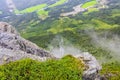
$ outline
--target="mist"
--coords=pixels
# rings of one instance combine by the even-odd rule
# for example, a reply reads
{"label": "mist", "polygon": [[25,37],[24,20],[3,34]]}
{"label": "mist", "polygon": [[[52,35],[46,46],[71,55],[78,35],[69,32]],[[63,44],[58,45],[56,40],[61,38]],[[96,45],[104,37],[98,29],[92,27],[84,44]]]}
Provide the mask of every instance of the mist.
{"label": "mist", "polygon": [[[103,33],[102,36],[98,34],[98,33],[93,30],[91,31],[92,30],[87,30],[86,33],[90,36],[92,40],[92,44],[98,47],[100,47],[104,50],[108,51],[112,57],[111,59],[107,58],[105,57],[107,56],[99,55],[99,59],[98,57],[100,63],[108,62],[109,61],[114,59],[115,60],[119,61],[120,59],[120,37],[118,35],[112,34],[108,32]],[[50,45],[48,46],[50,53],[52,53],[55,57],[60,58],[61,58],[66,55],[71,55],[75,56],[80,54],[83,53],[82,50],[81,50],[77,48],[73,45],[67,40],[63,37],[59,35],[57,36],[52,40]]]}
{"label": "mist", "polygon": [[75,56],[80,54],[81,52],[78,48],[74,47],[71,43],[68,43],[70,42],[61,36],[56,36],[51,42],[51,44],[49,46],[50,53],[52,53],[55,57],[59,58],[63,58],[62,57],[67,55],[71,55]]}
{"label": "mist", "polygon": [[[120,37],[118,35],[112,34],[108,32],[107,32],[101,35],[103,36],[101,36],[96,32],[92,30],[93,31],[86,31],[86,32],[92,39],[92,43],[97,46],[102,48],[103,49],[108,51],[111,52],[110,54],[114,59],[119,60],[120,60]],[[108,37],[109,36],[111,37]]]}

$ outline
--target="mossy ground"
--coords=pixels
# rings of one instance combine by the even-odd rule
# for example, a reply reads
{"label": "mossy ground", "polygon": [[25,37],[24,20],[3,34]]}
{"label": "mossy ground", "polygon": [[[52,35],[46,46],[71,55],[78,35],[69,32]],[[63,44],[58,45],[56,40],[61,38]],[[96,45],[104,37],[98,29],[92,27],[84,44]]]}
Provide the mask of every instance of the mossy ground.
{"label": "mossy ground", "polygon": [[101,74],[102,74],[109,80],[119,80],[120,78],[120,63],[118,62],[113,62],[109,63],[103,64],[103,68],[101,72]]}
{"label": "mossy ground", "polygon": [[0,79],[3,80],[82,80],[82,74],[84,66],[84,64],[79,60],[75,58],[70,55],[69,55],[67,56],[66,56],[59,60],[49,60],[45,62],[40,62],[29,59],[19,60],[21,61],[11,62],[11,63],[0,66]]}

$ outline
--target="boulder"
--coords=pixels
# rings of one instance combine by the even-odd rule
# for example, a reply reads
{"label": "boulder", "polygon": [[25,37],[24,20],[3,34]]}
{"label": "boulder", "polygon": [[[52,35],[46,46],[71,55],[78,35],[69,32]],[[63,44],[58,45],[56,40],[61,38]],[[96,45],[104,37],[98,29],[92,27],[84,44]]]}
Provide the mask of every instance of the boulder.
{"label": "boulder", "polygon": [[75,56],[77,58],[81,60],[82,60],[85,65],[85,69],[83,75],[83,80],[102,80],[100,75],[99,72],[102,68],[102,67],[99,63],[94,56],[87,52],[84,52],[79,55]]}

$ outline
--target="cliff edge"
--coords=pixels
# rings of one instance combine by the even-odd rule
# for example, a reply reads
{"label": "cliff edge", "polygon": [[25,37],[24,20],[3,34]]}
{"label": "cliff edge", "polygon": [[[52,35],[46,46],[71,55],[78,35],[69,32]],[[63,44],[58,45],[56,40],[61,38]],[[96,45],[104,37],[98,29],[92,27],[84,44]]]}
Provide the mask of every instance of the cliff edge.
{"label": "cliff edge", "polygon": [[37,57],[35,58],[44,58],[48,59],[49,58],[53,58],[53,56],[48,52],[40,48],[35,44],[21,37],[20,35],[16,30],[16,29],[7,23],[5,22],[0,22],[0,55],[1,53],[0,58],[0,62],[2,63],[4,59],[2,58],[7,58],[4,60],[6,60],[10,61],[7,59],[12,57],[13,60],[18,60],[22,58],[27,57],[34,59],[32,56],[32,55],[35,56]]}

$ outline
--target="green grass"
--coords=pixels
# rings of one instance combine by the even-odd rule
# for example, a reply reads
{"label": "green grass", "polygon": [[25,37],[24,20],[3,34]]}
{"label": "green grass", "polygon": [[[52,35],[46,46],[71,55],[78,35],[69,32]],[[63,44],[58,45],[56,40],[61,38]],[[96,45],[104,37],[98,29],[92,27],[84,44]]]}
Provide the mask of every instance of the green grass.
{"label": "green grass", "polygon": [[29,59],[26,59],[14,62],[0,66],[0,79],[3,80],[82,80],[82,74],[84,66],[82,62],[79,60],[69,55],[59,60],[51,60],[44,62],[40,62]]}
{"label": "green grass", "polygon": [[119,17],[120,15],[120,13],[114,13],[116,14],[112,14],[113,19],[115,17]]}
{"label": "green grass", "polygon": [[103,68],[101,72],[101,74],[105,75],[105,77],[109,80],[119,80],[120,78],[120,63],[118,62],[112,62],[114,63],[109,63],[103,64]]}
{"label": "green grass", "polygon": [[84,12],[84,14],[90,14],[88,13],[99,11],[97,8],[89,8],[87,12]]}
{"label": "green grass", "polygon": [[40,10],[47,6],[47,4],[42,4],[28,8],[25,9],[20,11],[19,10],[15,10],[15,13],[18,14],[30,13],[35,11]]}
{"label": "green grass", "polygon": [[48,13],[50,12],[43,10],[41,10],[36,13],[39,15],[44,15],[48,16]]}
{"label": "green grass", "polygon": [[74,28],[68,28],[70,27],[66,28],[54,27],[56,28],[52,28],[48,30],[47,31],[47,32],[51,32],[51,33],[55,34],[66,31],[74,31]]}
{"label": "green grass", "polygon": [[111,12],[112,14],[111,18],[112,16],[112,18],[119,17],[120,15],[120,10],[116,9],[115,9]]}
{"label": "green grass", "polygon": [[97,4],[96,0],[92,0],[88,2],[87,2],[81,6],[83,7],[81,8],[87,8],[95,5],[96,4]]}
{"label": "green grass", "polygon": [[110,25],[100,20],[94,19],[92,19],[92,23],[93,21],[95,25],[95,29],[107,29],[116,28],[112,25]]}
{"label": "green grass", "polygon": [[54,4],[53,4],[48,7],[53,7],[61,5],[64,3],[65,3],[66,0],[60,0]]}
{"label": "green grass", "polygon": [[41,10],[40,9],[37,13],[37,14],[40,18],[44,20],[45,19],[48,17],[49,11]]}

